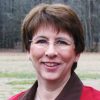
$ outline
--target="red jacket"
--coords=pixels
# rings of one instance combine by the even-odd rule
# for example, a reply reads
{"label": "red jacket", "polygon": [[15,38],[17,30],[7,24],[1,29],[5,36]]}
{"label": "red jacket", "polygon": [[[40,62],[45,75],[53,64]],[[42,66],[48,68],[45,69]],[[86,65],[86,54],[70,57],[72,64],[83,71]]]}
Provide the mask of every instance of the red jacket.
{"label": "red jacket", "polygon": [[83,86],[82,94],[80,100],[100,100],[100,91],[96,90],[91,87]]}
{"label": "red jacket", "polygon": [[[74,72],[73,74],[66,85],[65,86],[63,90],[61,92],[57,97],[55,100],[100,100],[100,91],[94,89],[94,88],[86,86],[84,86],[78,77]],[[38,82],[36,81],[34,85],[28,90],[20,93],[14,96],[13,96],[9,99],[7,100],[34,100],[35,94],[38,86]]]}

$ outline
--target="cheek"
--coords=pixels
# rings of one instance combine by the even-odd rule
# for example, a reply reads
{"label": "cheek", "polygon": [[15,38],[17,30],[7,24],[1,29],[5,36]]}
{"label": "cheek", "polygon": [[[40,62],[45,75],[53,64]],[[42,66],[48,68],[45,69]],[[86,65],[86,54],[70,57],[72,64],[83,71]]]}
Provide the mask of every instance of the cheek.
{"label": "cheek", "polygon": [[75,57],[75,50],[72,48],[67,49],[69,50],[63,51],[62,51],[61,55],[63,60],[66,62],[70,61],[74,61]]}
{"label": "cheek", "polygon": [[35,47],[30,47],[30,53],[31,59],[35,60],[39,60],[39,58],[41,58],[44,52],[44,51],[39,49]]}

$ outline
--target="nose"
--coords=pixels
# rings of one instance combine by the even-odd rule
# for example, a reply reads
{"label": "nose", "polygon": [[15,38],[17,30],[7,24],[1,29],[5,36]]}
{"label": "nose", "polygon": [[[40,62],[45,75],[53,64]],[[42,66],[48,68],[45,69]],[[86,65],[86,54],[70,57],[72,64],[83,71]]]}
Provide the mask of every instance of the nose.
{"label": "nose", "polygon": [[55,48],[54,44],[49,44],[49,45],[46,51],[45,50],[45,55],[50,58],[55,58],[57,55],[58,54]]}

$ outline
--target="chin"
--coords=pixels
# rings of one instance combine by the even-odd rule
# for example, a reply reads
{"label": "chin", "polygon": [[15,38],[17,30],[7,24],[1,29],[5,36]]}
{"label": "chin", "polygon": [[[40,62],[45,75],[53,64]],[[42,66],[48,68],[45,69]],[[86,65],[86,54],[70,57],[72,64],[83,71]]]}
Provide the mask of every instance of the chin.
{"label": "chin", "polygon": [[46,74],[42,75],[42,78],[49,81],[54,81],[60,78],[60,76],[56,74],[48,73],[50,74]]}

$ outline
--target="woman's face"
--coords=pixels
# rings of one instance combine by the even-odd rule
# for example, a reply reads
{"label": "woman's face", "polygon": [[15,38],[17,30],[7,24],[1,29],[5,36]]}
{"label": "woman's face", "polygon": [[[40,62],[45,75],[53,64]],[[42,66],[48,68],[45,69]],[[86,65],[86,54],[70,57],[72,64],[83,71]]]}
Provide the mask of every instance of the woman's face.
{"label": "woman's face", "polygon": [[36,71],[38,79],[41,78],[41,79],[50,80],[63,80],[67,78],[67,77],[71,72],[71,68],[74,62],[78,60],[79,56],[80,55],[76,55],[75,51],[75,47],[73,38],[66,32],[60,32],[58,33],[50,26],[46,27],[40,27],[35,35],[32,40],[32,43],[31,43],[29,55],[32,61],[34,67]]}

